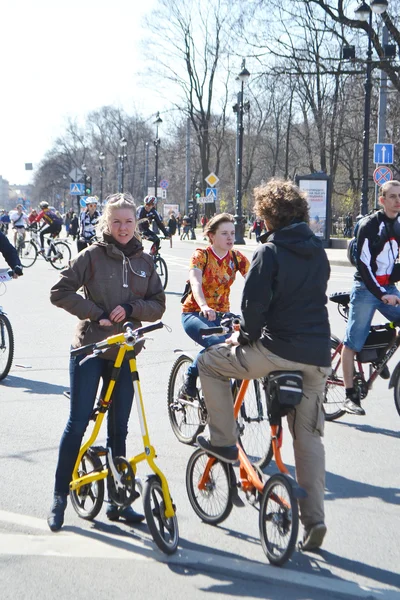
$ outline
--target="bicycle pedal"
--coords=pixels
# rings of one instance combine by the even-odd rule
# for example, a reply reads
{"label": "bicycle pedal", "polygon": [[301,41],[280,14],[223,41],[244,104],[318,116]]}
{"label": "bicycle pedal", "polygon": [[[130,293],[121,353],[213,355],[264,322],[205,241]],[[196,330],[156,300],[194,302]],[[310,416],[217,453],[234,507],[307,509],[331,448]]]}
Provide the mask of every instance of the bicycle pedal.
{"label": "bicycle pedal", "polygon": [[105,447],[99,446],[91,446],[88,450],[88,452],[93,454],[97,456],[106,456],[107,454],[107,450]]}

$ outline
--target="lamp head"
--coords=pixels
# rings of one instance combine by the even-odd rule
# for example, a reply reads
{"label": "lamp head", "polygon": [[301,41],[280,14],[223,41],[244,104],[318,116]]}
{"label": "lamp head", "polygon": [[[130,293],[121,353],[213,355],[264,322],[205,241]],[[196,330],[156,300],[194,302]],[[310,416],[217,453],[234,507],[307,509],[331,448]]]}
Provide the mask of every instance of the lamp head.
{"label": "lamp head", "polygon": [[371,8],[374,13],[379,14],[383,14],[387,9],[388,5],[388,1],[386,0],[372,0],[371,4]]}
{"label": "lamp head", "polygon": [[354,12],[355,16],[361,21],[368,21],[371,11],[371,9],[369,5],[364,1],[363,1]]}

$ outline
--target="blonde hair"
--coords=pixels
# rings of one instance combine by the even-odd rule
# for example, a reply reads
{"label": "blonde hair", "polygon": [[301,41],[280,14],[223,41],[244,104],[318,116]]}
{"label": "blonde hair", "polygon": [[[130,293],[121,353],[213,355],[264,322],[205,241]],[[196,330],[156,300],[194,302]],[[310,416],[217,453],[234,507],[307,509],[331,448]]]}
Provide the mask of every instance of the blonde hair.
{"label": "blonde hair", "polygon": [[117,209],[131,209],[136,221],[136,206],[133,198],[131,194],[127,193],[117,193],[108,196],[105,201],[105,205],[97,226],[96,229],[97,234],[109,233],[108,224],[109,219],[113,211]]}
{"label": "blonde hair", "polygon": [[386,192],[389,187],[394,186],[400,186],[400,181],[396,180],[391,180],[386,182],[381,186],[380,191],[380,195],[384,197],[386,196]]}

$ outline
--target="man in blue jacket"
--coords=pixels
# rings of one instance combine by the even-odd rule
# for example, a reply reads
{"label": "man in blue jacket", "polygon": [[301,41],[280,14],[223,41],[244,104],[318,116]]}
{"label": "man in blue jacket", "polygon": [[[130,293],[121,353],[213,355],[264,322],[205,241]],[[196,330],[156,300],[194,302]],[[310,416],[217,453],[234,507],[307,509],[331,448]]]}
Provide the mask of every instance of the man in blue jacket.
{"label": "man in blue jacket", "polygon": [[326,302],[326,290],[330,272],[328,259],[320,241],[309,228],[309,213],[307,200],[294,183],[276,179],[254,190],[256,215],[264,220],[267,233],[259,239],[263,243],[257,248],[245,281],[242,299],[242,319],[240,331],[232,335],[226,343],[214,346],[201,355],[198,362],[202,389],[209,416],[210,439],[198,438],[199,445],[208,453],[226,462],[235,462],[238,457],[237,441],[238,434],[233,412],[233,402],[230,379],[254,379],[262,377],[273,371],[301,371],[303,375],[303,394],[300,404],[288,412],[288,423],[292,435],[298,484],[307,492],[307,497],[299,500],[301,521],[304,527],[303,551],[320,547],[326,532],[324,509],[325,457],[322,439],[324,428],[323,404],[326,379],[331,369],[330,332]]}
{"label": "man in blue jacket", "polygon": [[22,266],[16,249],[10,242],[6,236],[0,231],[0,252],[3,256],[9,266],[13,271],[13,277],[16,278],[23,274]]}

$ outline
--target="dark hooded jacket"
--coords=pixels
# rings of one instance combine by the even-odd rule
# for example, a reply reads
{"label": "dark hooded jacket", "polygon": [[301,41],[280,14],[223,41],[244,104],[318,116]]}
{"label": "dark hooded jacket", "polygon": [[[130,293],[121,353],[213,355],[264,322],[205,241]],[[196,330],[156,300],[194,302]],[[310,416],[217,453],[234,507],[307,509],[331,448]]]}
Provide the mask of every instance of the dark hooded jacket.
{"label": "dark hooded jacket", "polygon": [[330,266],[321,242],[313,233],[306,223],[300,222],[273,232],[269,232],[260,238],[262,244],[255,252],[245,283],[242,299],[242,307],[243,321],[239,338],[241,345],[261,339],[262,344],[273,353],[288,360],[319,366],[327,366],[331,365],[330,346],[330,331],[326,301],[326,291],[330,273]]}

